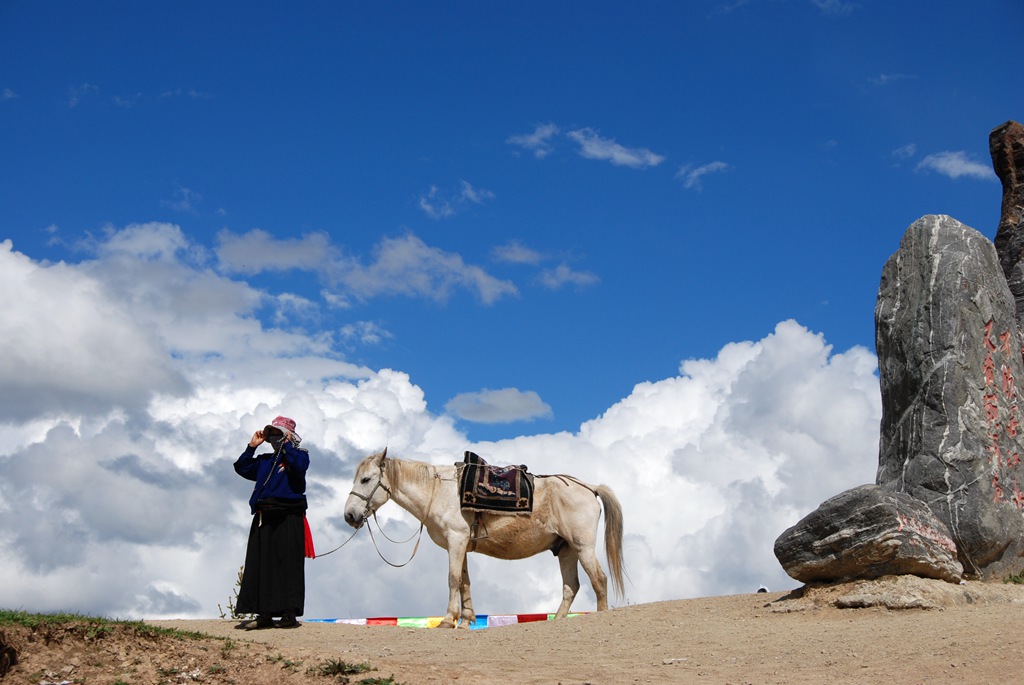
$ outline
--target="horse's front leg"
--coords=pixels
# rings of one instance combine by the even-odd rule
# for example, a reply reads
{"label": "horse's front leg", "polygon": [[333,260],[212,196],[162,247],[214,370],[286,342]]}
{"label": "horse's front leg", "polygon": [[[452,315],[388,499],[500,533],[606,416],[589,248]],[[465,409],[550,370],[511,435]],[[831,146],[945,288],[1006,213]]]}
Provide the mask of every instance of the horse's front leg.
{"label": "horse's front leg", "polygon": [[449,539],[447,543],[449,567],[448,574],[449,600],[446,613],[438,628],[453,628],[457,626],[460,613],[460,603],[462,583],[468,540],[464,539]]}
{"label": "horse's front leg", "polygon": [[461,621],[458,627],[468,629],[472,626],[476,619],[475,612],[473,608],[470,589],[470,580],[468,570],[468,553],[463,556],[462,574],[460,587],[461,603],[462,607],[461,612]]}

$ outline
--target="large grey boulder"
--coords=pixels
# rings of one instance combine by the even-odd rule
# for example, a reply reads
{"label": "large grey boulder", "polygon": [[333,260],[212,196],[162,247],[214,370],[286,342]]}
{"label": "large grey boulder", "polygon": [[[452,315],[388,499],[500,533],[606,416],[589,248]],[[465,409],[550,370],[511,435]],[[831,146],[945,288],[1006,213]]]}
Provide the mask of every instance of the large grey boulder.
{"label": "large grey boulder", "polygon": [[909,575],[955,582],[961,579],[963,568],[956,558],[956,548],[945,525],[935,517],[924,503],[906,494],[896,493],[875,485],[862,485],[827,500],[817,509],[781,535],[775,542],[775,554],[788,575],[802,582],[838,582],[856,579],[870,579],[890,575]]}
{"label": "large grey boulder", "polygon": [[884,266],[876,309],[876,340],[883,410],[877,484],[896,493],[905,493],[925,503],[948,528],[967,576],[997,579],[1024,569],[1024,466],[1024,407],[1017,381],[1024,383],[1021,337],[1016,324],[1014,303],[993,244],[978,232],[949,216],[925,216],[907,228],[899,249]]}

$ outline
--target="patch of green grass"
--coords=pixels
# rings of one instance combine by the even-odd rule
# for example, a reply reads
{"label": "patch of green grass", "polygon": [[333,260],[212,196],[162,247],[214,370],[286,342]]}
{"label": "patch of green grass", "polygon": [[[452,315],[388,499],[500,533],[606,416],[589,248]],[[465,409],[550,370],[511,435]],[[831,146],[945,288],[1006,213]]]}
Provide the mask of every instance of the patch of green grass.
{"label": "patch of green grass", "polygon": [[302,663],[302,661],[297,661],[285,658],[285,657],[279,654],[275,657],[268,656],[266,661],[274,663],[280,663],[282,668],[295,672]]}
{"label": "patch of green grass", "polygon": [[0,609],[0,625],[20,625],[34,630],[72,625],[83,626],[88,637],[102,637],[108,634],[117,626],[128,628],[136,635],[142,637],[150,637],[167,636],[192,639],[223,639],[203,633],[155,626],[140,621],[102,618],[73,613],[62,613],[42,614]]}
{"label": "patch of green grass", "polygon": [[373,670],[369,663],[351,664],[342,660],[334,659],[328,659],[314,667],[310,667],[307,672],[317,675],[331,677],[353,675]]}
{"label": "patch of green grass", "polygon": [[376,678],[378,677],[369,678],[358,681],[358,685],[402,685],[394,680],[394,676],[393,675],[386,678]]}
{"label": "patch of green grass", "polygon": [[1020,584],[1024,586],[1024,569],[1017,574],[1008,576],[1004,579],[1004,583]]}

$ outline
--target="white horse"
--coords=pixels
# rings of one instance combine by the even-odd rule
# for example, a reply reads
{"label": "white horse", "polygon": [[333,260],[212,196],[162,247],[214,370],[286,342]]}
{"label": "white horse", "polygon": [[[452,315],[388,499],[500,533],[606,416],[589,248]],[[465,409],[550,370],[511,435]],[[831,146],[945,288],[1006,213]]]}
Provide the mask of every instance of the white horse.
{"label": "white horse", "polygon": [[621,504],[606,485],[590,486],[570,476],[535,476],[534,508],[531,514],[510,515],[482,513],[478,521],[476,512],[461,510],[455,465],[437,466],[423,462],[387,458],[385,451],[368,457],[359,464],[344,512],[345,520],[357,529],[381,506],[391,499],[421,522],[434,542],[449,553],[449,603],[440,627],[467,627],[475,621],[466,557],[470,550],[502,559],[521,559],[546,551],[554,553],[559,561],[562,579],[562,600],[555,618],[566,617],[580,586],[577,563],[581,563],[595,591],[598,612],[608,609],[607,578],[596,556],[597,529],[603,507],[605,514],[605,550],[615,590],[620,598],[623,592],[622,534],[623,524]]}

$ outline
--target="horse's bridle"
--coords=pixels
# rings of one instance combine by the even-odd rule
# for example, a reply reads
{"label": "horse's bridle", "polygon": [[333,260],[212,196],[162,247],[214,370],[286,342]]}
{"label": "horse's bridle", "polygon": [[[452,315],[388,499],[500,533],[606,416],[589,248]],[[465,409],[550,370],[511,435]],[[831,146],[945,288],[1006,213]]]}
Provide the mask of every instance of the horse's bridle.
{"label": "horse's bridle", "polygon": [[389,487],[383,483],[383,479],[386,466],[387,458],[383,457],[380,462],[378,480],[368,495],[363,495],[353,490],[350,491],[350,495],[353,495],[365,501],[366,506],[362,514],[362,522],[365,522],[373,511],[371,500],[378,489],[382,489],[387,493],[389,497],[393,496]]}

